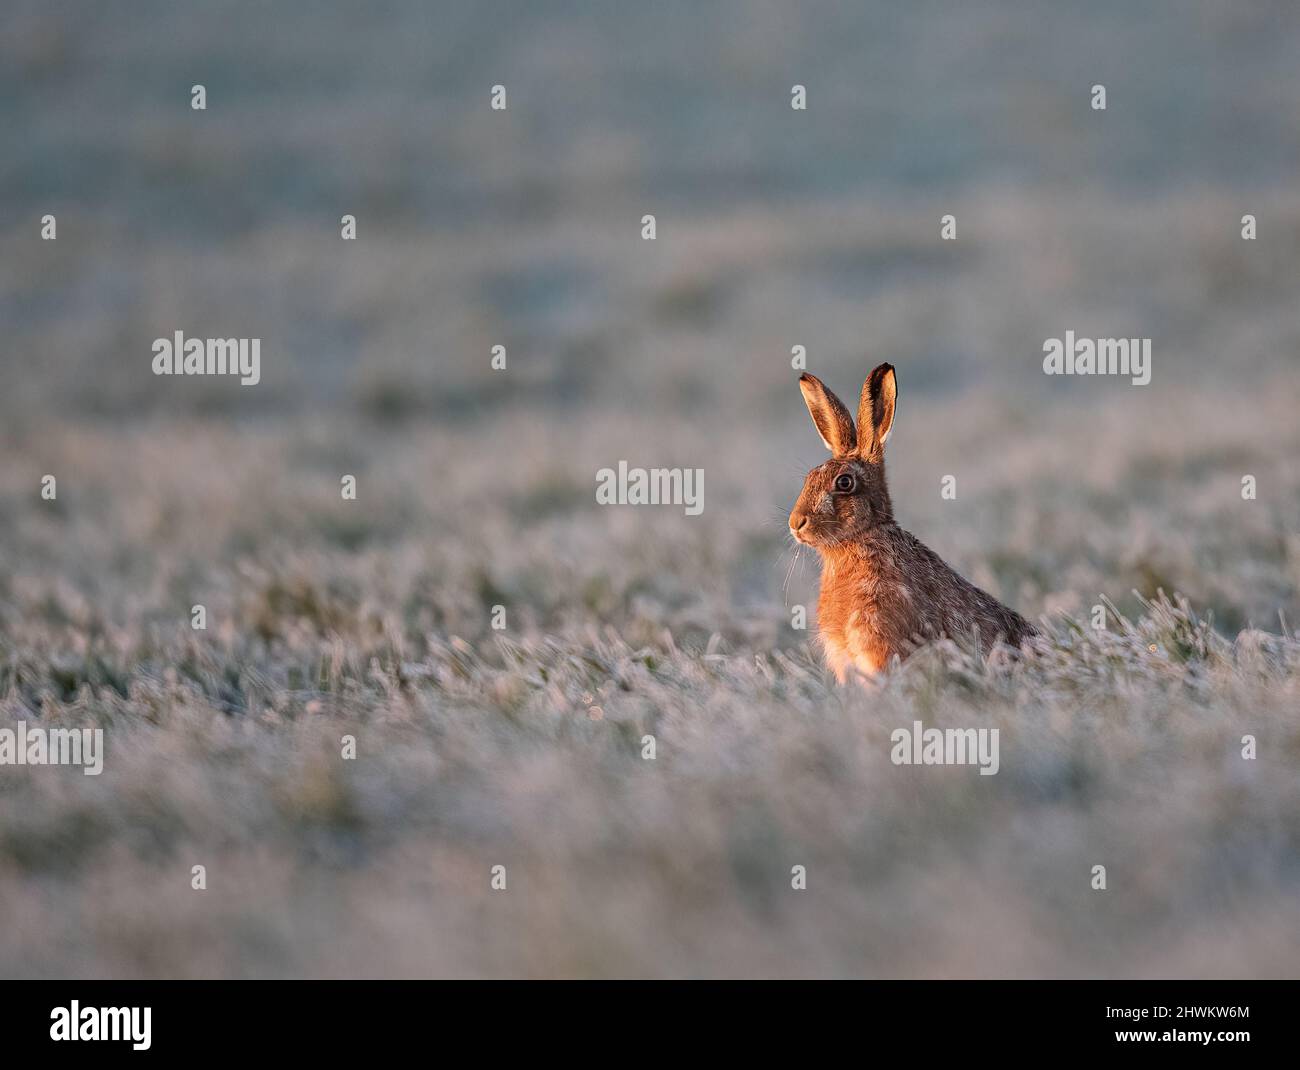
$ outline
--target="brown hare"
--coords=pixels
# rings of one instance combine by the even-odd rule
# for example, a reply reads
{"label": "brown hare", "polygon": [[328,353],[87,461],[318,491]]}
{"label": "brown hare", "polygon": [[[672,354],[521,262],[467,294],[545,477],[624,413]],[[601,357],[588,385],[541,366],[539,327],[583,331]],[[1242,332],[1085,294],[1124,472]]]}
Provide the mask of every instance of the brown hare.
{"label": "brown hare", "polygon": [[940,557],[895,523],[885,477],[884,448],[893,426],[897,393],[895,370],[888,362],[873,369],[862,390],[856,429],[848,409],[821,381],[809,374],[801,375],[800,388],[819,434],[833,458],[810,471],[788,522],[793,538],[818,550],[823,565],[818,613],[820,637],[828,665],[842,684],[855,670],[868,676],[879,672],[896,656],[904,658],[925,640],[943,636],[958,638],[975,636],[986,646],[1000,641],[1015,647],[1037,632],[1023,617],[956,573]]}

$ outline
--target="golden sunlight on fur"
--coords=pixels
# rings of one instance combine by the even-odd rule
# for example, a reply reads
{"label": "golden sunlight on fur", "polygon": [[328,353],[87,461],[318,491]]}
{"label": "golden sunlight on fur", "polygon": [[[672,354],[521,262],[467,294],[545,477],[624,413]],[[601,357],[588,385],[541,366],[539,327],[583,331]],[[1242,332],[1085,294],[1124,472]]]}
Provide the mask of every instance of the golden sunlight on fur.
{"label": "golden sunlight on fur", "polygon": [[818,550],[823,566],[818,613],[819,635],[827,665],[842,684],[855,673],[870,677],[928,640],[943,637],[970,638],[987,647],[999,642],[1017,647],[1036,631],[1023,617],[965,579],[894,521],[884,470],[884,447],[893,427],[897,396],[896,373],[891,364],[880,364],[863,385],[856,428],[846,406],[817,377],[804,373],[799,384],[815,426],[833,458],[810,472],[788,522],[793,538]]}

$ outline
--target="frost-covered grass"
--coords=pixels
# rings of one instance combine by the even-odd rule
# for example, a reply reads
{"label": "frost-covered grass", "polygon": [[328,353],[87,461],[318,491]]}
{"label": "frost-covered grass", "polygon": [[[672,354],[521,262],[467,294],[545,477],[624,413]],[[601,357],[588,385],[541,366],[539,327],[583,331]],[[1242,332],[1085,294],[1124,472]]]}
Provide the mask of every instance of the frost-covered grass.
{"label": "frost-covered grass", "polygon": [[[1300,968],[1300,474],[1296,56],[1300,22],[1207,0],[1025,12],[1023,4],[718,6],[465,5],[312,3],[142,3],[130,10],[13,2],[0,15],[0,101],[13,131],[0,170],[0,722],[104,728],[105,771],[0,766],[0,975],[34,976],[513,975],[1295,975]],[[995,669],[955,646],[932,647],[869,689],[834,687],[792,612],[817,600],[814,561],[791,555],[784,522],[807,469],[824,458],[795,385],[790,348],[848,398],[878,361],[896,364],[900,395],[888,466],[899,520],[974,581],[1045,626],[1034,658]],[[1064,333],[1152,338],[1152,383],[1043,377],[1042,343]],[[186,335],[262,338],[259,386],[150,375],[152,339]],[[596,506],[596,471],[618,464],[705,469],[705,512]],[[927,727],[1000,729],[1000,772],[893,766],[889,733],[919,720]],[[487,114],[488,86],[509,84],[510,111]],[[1109,111],[1087,109],[1087,86],[1109,82]],[[791,82],[810,85],[808,112],[788,109]],[[193,82],[208,83],[209,111],[188,111]],[[338,239],[341,213],[358,215],[358,241]],[[58,213],[58,241],[40,241],[37,220]],[[653,210],[660,237],[642,243],[638,221]],[[946,212],[958,217],[957,241],[938,238]],[[1258,240],[1240,239],[1244,213],[1258,216]]]}
{"label": "frost-covered grass", "polygon": [[[1300,645],[1276,624],[1227,634],[1187,606],[1141,601],[1117,585],[1138,574],[1126,534],[1157,506],[1135,502],[1123,521],[1082,495],[1044,519],[1037,495],[997,487],[1056,466],[1050,446],[968,505],[960,528],[923,509],[915,528],[961,567],[1046,623],[1051,641],[1021,666],[994,668],[955,646],[930,648],[871,689],[834,687],[789,609],[813,598],[815,572],[782,548],[777,480],[743,481],[748,451],[720,448],[707,466],[718,492],[698,519],[673,509],[597,508],[584,443],[489,457],[509,421],[456,436],[424,429],[362,436],[373,454],[353,504],[287,434],[73,432],[51,436],[52,467],[68,473],[55,509],[6,476],[9,558],[0,577],[0,702],[6,719],[105,728],[108,757],[98,779],[71,769],[0,769],[0,961],[6,974],[1039,975],[1294,973],[1300,884]],[[1226,497],[1188,510],[1163,540],[1165,568],[1243,615],[1280,589],[1294,621],[1293,558],[1268,556],[1265,524],[1225,477]],[[999,727],[1001,770],[892,766],[889,733],[918,719],[928,727]],[[1202,579],[1191,551],[1229,543],[1221,529],[1236,522],[1241,532],[1220,573]],[[914,402],[907,415],[961,436],[961,418]],[[1116,577],[1109,590],[1071,588],[1061,577],[1088,568]],[[901,424],[895,494],[906,512],[908,491]],[[1040,524],[1070,534],[1088,553],[1043,541]],[[208,631],[190,629],[190,606],[207,605]],[[506,865],[507,891],[490,891],[491,866]],[[591,497],[565,487],[588,465]],[[193,865],[207,866],[208,890],[190,890]],[[808,890],[790,889],[793,865],[807,866]],[[492,605],[506,605],[506,630],[491,630]],[[342,736],[356,736],[358,759],[341,759]],[[1089,886],[1096,864],[1107,866],[1107,891]],[[1106,604],[1106,630],[1092,628],[1092,604]],[[1242,759],[1242,736],[1255,736],[1258,758]],[[655,736],[656,759],[642,759],[644,736]]]}

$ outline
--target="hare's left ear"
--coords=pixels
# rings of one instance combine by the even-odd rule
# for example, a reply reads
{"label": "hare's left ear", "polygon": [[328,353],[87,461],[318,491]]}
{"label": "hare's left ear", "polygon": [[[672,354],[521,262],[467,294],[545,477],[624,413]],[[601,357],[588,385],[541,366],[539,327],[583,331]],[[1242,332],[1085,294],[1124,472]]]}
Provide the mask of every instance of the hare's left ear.
{"label": "hare's left ear", "polygon": [[806,372],[799,379],[800,389],[818,432],[824,443],[834,457],[845,457],[853,453],[858,442],[851,414],[839,398],[816,377]]}
{"label": "hare's left ear", "polygon": [[897,392],[895,370],[891,364],[883,363],[873,370],[864,384],[861,396],[858,417],[859,450],[863,455],[883,456],[883,448],[891,432],[894,420]]}

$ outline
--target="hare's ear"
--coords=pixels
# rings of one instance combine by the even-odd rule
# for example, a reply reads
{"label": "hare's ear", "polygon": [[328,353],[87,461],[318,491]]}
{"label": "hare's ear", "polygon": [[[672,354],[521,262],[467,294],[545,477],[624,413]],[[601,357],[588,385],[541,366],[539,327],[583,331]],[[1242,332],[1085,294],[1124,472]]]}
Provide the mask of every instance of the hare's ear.
{"label": "hare's ear", "polygon": [[874,369],[864,384],[861,396],[858,417],[858,425],[860,437],[860,450],[864,455],[883,456],[883,448],[891,432],[894,421],[897,389],[895,370],[891,364],[884,363]]}
{"label": "hare's ear", "polygon": [[857,438],[851,414],[837,396],[813,375],[804,372],[799,381],[799,386],[815,425],[824,443],[834,456],[845,456],[855,451]]}

